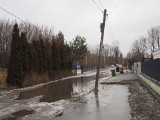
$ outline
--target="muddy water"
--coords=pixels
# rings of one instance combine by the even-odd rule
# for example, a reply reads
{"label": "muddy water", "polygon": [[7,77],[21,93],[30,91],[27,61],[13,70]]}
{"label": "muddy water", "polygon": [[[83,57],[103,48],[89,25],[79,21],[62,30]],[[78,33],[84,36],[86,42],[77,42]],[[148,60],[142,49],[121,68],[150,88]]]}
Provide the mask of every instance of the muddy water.
{"label": "muddy water", "polygon": [[33,114],[35,112],[33,110],[29,111],[30,110],[21,110],[19,111],[18,111],[14,113],[13,113],[9,116],[6,118],[2,118],[2,120],[18,120],[19,118],[24,116],[27,115]]}
{"label": "muddy water", "polygon": [[[128,97],[129,93],[128,90],[128,86],[122,85],[105,85],[99,84],[99,90],[96,94],[93,90],[92,92],[91,90],[94,86],[95,75],[91,76],[86,77],[86,76],[69,79],[67,79],[47,84],[41,87],[23,91],[20,92],[18,97],[16,101],[12,101],[11,106],[12,105],[19,100],[21,100],[20,104],[23,106],[22,104],[26,104],[24,99],[28,99],[39,96],[43,96],[40,98],[40,102],[52,102],[64,99],[69,99],[73,96],[80,95],[83,93],[89,93],[87,94],[77,98],[75,102],[73,98],[70,105],[68,104],[69,106],[64,112],[62,116],[54,118],[51,117],[51,119],[58,120],[112,120],[129,120],[130,118],[130,114],[129,116],[130,109],[128,101]],[[32,120],[33,119],[39,118],[43,119],[41,120],[50,119],[45,117],[41,118],[44,115],[40,116],[42,111],[42,113],[45,111],[49,110],[48,112],[53,111],[48,107],[44,107],[40,108],[38,106],[38,109],[42,110],[39,115],[35,109],[35,111],[28,109],[20,109],[14,110],[14,112],[10,112],[10,114],[6,114],[4,117],[13,119],[22,118],[26,115],[30,116]],[[100,77],[103,78],[102,80],[107,77],[106,71],[102,72],[101,71]],[[6,108],[8,109],[6,110],[10,109],[12,108]]]}
{"label": "muddy water", "polygon": [[70,79],[62,80],[48,84],[42,87],[30,90],[24,91],[22,91],[17,99],[17,100],[28,99],[38,96],[44,96],[39,100],[42,102],[52,102],[64,99],[68,99],[72,97],[73,95],[82,93],[83,92],[88,92],[90,89],[91,82],[89,81],[93,81],[95,78],[95,76],[90,76],[88,77],[82,77],[74,78]]}
{"label": "muddy water", "polygon": [[100,92],[96,93],[93,92],[85,96],[85,98],[84,99],[88,102],[85,104],[81,104],[76,106],[71,110],[62,116],[54,119],[57,120],[130,120],[130,113],[129,115],[130,109],[128,101],[128,94],[129,96],[128,88],[127,86],[117,85],[100,85],[99,87],[99,91]]}

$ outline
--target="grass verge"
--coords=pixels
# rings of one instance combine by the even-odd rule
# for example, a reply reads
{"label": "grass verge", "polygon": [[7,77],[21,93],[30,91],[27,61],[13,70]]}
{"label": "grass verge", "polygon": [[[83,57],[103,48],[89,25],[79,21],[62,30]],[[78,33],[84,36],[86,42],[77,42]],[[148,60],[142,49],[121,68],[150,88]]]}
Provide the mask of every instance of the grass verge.
{"label": "grass verge", "polygon": [[4,69],[0,69],[0,88],[5,88],[6,86],[6,81],[7,73],[7,69],[3,68]]}

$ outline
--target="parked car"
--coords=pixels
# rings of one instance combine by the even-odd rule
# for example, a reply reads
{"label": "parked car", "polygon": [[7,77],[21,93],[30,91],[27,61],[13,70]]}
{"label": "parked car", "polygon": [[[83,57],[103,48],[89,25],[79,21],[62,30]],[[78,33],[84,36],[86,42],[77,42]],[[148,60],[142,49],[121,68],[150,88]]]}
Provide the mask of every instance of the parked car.
{"label": "parked car", "polygon": [[119,64],[116,64],[116,72],[120,72],[120,74],[121,74],[125,73],[123,71],[123,65]]}

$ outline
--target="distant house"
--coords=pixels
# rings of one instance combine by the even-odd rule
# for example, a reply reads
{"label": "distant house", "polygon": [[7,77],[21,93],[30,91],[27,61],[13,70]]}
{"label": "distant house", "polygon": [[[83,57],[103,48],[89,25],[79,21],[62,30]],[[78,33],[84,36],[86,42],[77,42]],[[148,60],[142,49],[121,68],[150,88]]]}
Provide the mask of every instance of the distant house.
{"label": "distant house", "polygon": [[147,53],[145,53],[144,56],[144,61],[147,61],[152,59],[151,55],[150,55]]}
{"label": "distant house", "polygon": [[80,69],[80,65],[81,66],[79,62],[73,62],[72,68],[75,69]]}
{"label": "distant house", "polygon": [[153,53],[153,59],[155,59],[160,58],[160,49],[159,49]]}

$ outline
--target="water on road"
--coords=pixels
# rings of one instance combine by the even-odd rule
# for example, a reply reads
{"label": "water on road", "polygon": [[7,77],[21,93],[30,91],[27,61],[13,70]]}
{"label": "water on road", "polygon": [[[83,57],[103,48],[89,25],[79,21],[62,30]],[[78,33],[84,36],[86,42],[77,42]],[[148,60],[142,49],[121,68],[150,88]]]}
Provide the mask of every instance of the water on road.
{"label": "water on road", "polygon": [[[130,120],[130,109],[128,101],[128,97],[129,93],[128,90],[128,86],[116,85],[105,85],[99,84],[99,91],[95,93],[93,90],[94,86],[95,76],[95,72],[94,72],[89,75],[89,74],[82,75],[65,79],[47,84],[37,87],[26,89],[15,90],[7,92],[7,91],[2,92],[0,98],[0,119],[16,119],[31,120],[35,119],[42,120],[54,120],[52,119],[59,120]],[[109,73],[104,70],[100,74],[101,80],[107,79]],[[63,112],[63,116],[56,117],[57,112]]]}
{"label": "water on road", "polygon": [[84,96],[84,100],[88,102],[84,104],[79,104],[77,105],[71,110],[65,113],[64,114],[63,116],[55,118],[55,120],[130,120],[130,113],[129,115],[130,109],[128,101],[128,94],[129,96],[128,88],[127,86],[117,85],[100,85],[99,87],[99,91],[98,93],[92,92],[89,94]]}
{"label": "water on road", "polygon": [[91,90],[91,83],[89,82],[94,80],[94,76],[89,76],[85,77],[82,77],[67,79],[54,82],[46,85],[39,88],[29,90],[20,92],[19,96],[18,96],[17,100],[28,99],[38,96],[43,96],[40,100],[40,102],[53,102],[64,99],[70,99],[73,95],[78,94],[85,92],[87,93],[88,92]]}

